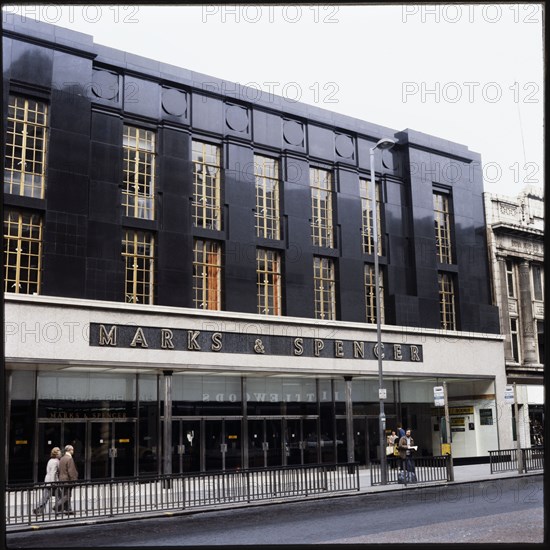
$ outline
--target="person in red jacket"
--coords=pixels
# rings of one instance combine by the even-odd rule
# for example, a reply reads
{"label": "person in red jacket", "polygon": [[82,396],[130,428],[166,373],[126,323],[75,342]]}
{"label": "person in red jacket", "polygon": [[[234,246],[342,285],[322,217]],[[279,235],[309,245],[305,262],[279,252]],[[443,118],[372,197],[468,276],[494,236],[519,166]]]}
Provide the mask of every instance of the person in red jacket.
{"label": "person in red jacket", "polygon": [[[73,458],[74,448],[72,445],[65,445],[65,453],[59,462],[59,482],[76,481],[78,478],[78,472]],[[69,514],[73,514],[70,503],[72,487],[68,486],[63,486],[60,488],[61,492],[61,497],[56,504],[56,511],[60,513],[65,512]]]}

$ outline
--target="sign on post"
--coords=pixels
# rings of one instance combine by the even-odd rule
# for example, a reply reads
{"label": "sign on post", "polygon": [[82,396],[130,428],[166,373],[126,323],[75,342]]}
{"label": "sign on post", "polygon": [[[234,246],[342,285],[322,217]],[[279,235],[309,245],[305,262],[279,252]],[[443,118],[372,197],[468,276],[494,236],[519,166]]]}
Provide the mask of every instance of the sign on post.
{"label": "sign on post", "polygon": [[444,387],[442,386],[436,386],[432,389],[434,389],[434,405],[437,407],[441,407],[445,406]]}
{"label": "sign on post", "polygon": [[504,402],[507,404],[514,404],[514,389],[513,385],[507,385],[505,386],[504,397]]}
{"label": "sign on post", "polygon": [[387,389],[385,388],[379,388],[379,399],[387,399]]}

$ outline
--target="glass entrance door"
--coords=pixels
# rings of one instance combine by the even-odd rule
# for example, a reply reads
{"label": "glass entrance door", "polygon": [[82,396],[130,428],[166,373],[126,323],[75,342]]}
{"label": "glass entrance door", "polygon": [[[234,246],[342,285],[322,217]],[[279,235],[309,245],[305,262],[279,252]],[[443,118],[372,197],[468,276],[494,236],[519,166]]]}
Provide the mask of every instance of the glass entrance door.
{"label": "glass entrance door", "polygon": [[355,460],[361,465],[365,465],[371,463],[367,460],[368,448],[368,438],[366,422],[366,417],[354,417],[353,421],[354,435],[354,442]]}
{"label": "glass entrance door", "polygon": [[112,423],[108,421],[103,422],[93,422],[89,425],[90,429],[90,444],[91,448],[90,467],[90,479],[97,479],[111,477],[112,469],[111,461],[115,459],[110,457],[111,451],[113,444],[113,438]]}
{"label": "glass entrance door", "polygon": [[204,429],[205,467],[206,471],[217,470],[236,469],[242,467],[241,419],[227,419],[213,420],[207,419],[204,423]]}
{"label": "glass entrance door", "polygon": [[83,480],[122,477],[131,477],[135,475],[135,422],[126,420],[122,422],[112,420],[98,421],[63,421],[57,422],[49,422],[39,423],[37,481],[43,481],[46,469],[46,464],[50,457],[51,447],[58,446],[63,451],[64,447],[69,444],[73,446],[75,450],[73,457],[78,473],[78,479]]}
{"label": "glass entrance door", "polygon": [[78,479],[89,479],[90,474],[89,467],[90,462],[87,451],[87,424],[85,421],[81,422],[68,422],[64,421],[62,425],[62,442],[61,449],[63,453],[63,447],[69,444],[74,447],[73,459],[78,472]]}
{"label": "glass entrance door", "polygon": [[201,442],[201,438],[200,421],[196,421],[181,419],[173,420],[172,427],[172,469],[173,473],[196,472],[201,471],[201,454],[200,450]]}
{"label": "glass entrance door", "polygon": [[302,419],[285,419],[285,439],[284,437],[286,465],[300,465],[304,463],[304,450],[305,446],[302,423]]}
{"label": "glass entrance door", "polygon": [[54,447],[58,447],[63,451],[63,446],[61,438],[61,423],[39,423],[38,436],[37,467],[37,472],[36,481],[41,482],[45,479],[47,462],[50,458],[51,450]]}

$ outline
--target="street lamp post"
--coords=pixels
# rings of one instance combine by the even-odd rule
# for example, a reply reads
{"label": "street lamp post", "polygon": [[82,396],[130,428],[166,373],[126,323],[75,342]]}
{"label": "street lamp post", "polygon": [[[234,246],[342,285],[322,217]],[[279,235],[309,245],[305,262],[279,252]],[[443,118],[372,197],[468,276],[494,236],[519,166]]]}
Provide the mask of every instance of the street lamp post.
{"label": "street lamp post", "polygon": [[376,346],[378,363],[379,387],[379,440],[381,472],[381,482],[383,485],[387,484],[387,467],[385,431],[386,427],[386,419],[384,410],[383,373],[382,361],[383,357],[383,351],[381,337],[380,302],[379,275],[379,259],[378,232],[376,202],[376,189],[374,163],[374,155],[376,149],[391,149],[395,144],[394,140],[387,138],[382,138],[374,146],[370,148],[370,164],[372,195],[373,244],[374,256],[375,279],[374,284],[375,288],[376,310],[377,340]]}

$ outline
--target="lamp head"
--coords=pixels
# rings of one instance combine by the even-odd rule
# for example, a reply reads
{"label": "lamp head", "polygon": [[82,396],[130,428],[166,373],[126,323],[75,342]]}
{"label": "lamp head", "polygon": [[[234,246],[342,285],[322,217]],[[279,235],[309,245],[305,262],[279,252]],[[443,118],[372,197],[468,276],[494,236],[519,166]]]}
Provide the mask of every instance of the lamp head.
{"label": "lamp head", "polygon": [[382,150],[385,149],[390,149],[396,144],[395,140],[388,138],[382,138],[374,145],[373,149],[377,148]]}

